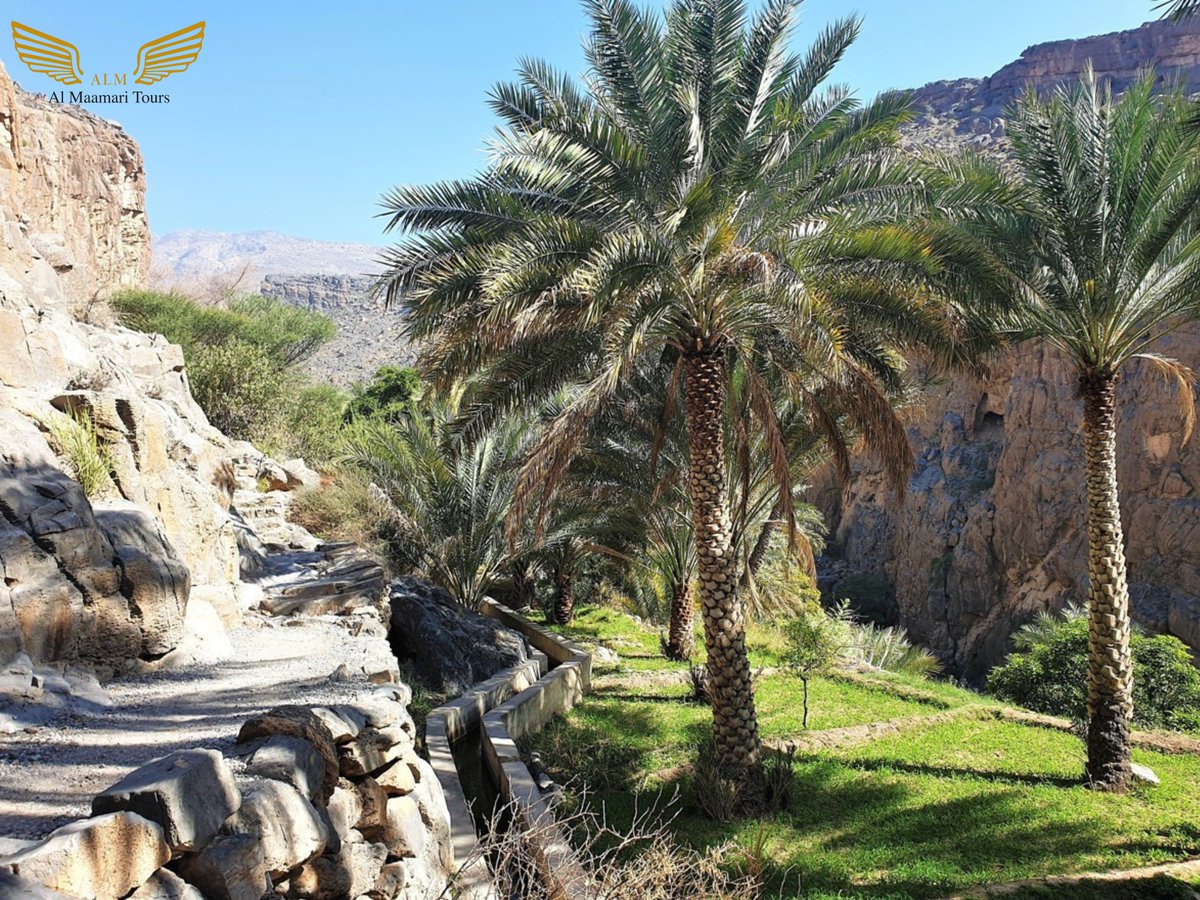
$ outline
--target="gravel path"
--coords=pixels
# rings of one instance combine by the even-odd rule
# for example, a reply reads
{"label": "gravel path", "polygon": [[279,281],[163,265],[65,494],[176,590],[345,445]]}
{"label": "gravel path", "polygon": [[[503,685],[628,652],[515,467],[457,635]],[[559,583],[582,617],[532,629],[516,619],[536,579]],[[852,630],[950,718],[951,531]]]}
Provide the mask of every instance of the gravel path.
{"label": "gravel path", "polygon": [[271,619],[249,618],[248,625],[229,632],[235,652],[228,660],[214,663],[193,663],[175,670],[117,680],[106,686],[112,705],[77,697],[43,724],[15,734],[0,734],[0,837],[35,839],[72,819],[90,814],[90,798],[151,758],[182,748],[209,747],[228,752],[245,718],[285,702],[318,705],[347,701],[366,679],[360,675],[353,682],[330,680],[330,673],[344,664],[353,672],[395,670],[395,661],[384,637],[351,636],[348,619]]}

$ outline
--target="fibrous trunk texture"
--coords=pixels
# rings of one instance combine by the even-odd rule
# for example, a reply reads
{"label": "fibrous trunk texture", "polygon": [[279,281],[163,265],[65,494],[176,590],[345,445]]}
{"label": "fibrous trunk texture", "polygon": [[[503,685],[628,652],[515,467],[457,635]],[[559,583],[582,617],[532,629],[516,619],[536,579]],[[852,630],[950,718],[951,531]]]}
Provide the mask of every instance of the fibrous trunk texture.
{"label": "fibrous trunk texture", "polygon": [[1131,778],[1130,721],[1132,710],[1132,660],[1130,646],[1130,611],[1116,469],[1115,376],[1108,373],[1089,373],[1080,378],[1084,404],[1084,425],[1088,515],[1089,633],[1087,772],[1089,783],[1104,790],[1125,791]]}
{"label": "fibrous trunk texture", "polygon": [[736,563],[726,488],[724,436],[726,387],[723,355],[717,350],[710,348],[688,353],[685,362],[685,399],[690,456],[689,479],[698,563],[699,594],[708,658],[709,690],[713,711],[714,750],[719,764],[734,767],[750,767],[758,764],[760,747],[750,665],[746,651],[744,617],[737,591]]}
{"label": "fibrous trunk texture", "polygon": [[690,586],[685,579],[675,583],[672,590],[672,597],[666,654],[672,660],[681,661],[689,659],[694,649],[693,613],[694,607]]}
{"label": "fibrous trunk texture", "polygon": [[563,625],[570,624],[573,618],[574,605],[573,582],[572,572],[558,569],[555,574],[554,618],[557,623]]}
{"label": "fibrous trunk texture", "polygon": [[536,599],[533,576],[527,563],[514,563],[512,569],[512,579],[515,596],[519,607],[531,606]]}

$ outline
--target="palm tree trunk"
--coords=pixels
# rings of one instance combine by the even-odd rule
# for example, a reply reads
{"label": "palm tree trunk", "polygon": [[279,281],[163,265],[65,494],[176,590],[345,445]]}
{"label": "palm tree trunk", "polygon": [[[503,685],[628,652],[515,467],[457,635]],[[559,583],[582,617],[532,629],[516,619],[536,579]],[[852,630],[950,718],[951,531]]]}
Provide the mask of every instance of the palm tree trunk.
{"label": "palm tree trunk", "polygon": [[1087,778],[1094,787],[1117,792],[1127,789],[1131,776],[1131,755],[1129,726],[1132,710],[1132,669],[1129,602],[1116,470],[1115,375],[1105,372],[1084,374],[1080,379],[1084,403],[1084,426],[1088,511],[1089,657],[1087,761]]}
{"label": "palm tree trunk", "polygon": [[768,519],[763,523],[757,539],[747,560],[747,571],[743,573],[740,583],[741,588],[748,588],[751,579],[757,575],[764,561],[779,518],[783,513],[777,500],[772,508]]}
{"label": "palm tree trunk", "polygon": [[568,625],[572,621],[574,609],[573,574],[570,569],[565,567],[555,569],[554,620],[561,625]]}
{"label": "palm tree trunk", "polygon": [[530,571],[530,565],[526,562],[514,562],[512,566],[512,580],[517,608],[531,607],[536,599],[533,578]]}
{"label": "palm tree trunk", "polygon": [[692,598],[691,587],[685,578],[673,584],[670,620],[667,644],[665,650],[666,655],[669,659],[680,661],[689,659],[694,648],[693,615],[694,606]]}
{"label": "palm tree trunk", "polygon": [[687,353],[685,361],[685,396],[689,449],[689,487],[692,503],[698,564],[699,592],[706,644],[716,761],[725,766],[741,768],[756,767],[759,760],[760,746],[750,666],[745,645],[744,615],[737,591],[737,566],[726,487],[724,435],[726,395],[724,359],[720,351],[707,348]]}

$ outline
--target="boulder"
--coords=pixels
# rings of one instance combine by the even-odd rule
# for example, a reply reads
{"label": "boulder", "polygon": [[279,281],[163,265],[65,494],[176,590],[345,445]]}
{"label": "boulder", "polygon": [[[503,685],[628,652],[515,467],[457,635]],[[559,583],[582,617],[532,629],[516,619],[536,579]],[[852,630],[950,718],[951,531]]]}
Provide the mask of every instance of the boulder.
{"label": "boulder", "polygon": [[310,801],[318,797],[323,785],[325,769],[324,760],[312,744],[305,739],[286,735],[275,735],[250,744],[246,756],[246,773],[285,782],[295,788]]}
{"label": "boulder", "polygon": [[425,853],[428,835],[418,804],[411,796],[389,798],[386,809],[387,823],[382,836],[382,842],[386,845],[391,856],[402,857],[421,858]]}
{"label": "boulder", "polygon": [[286,489],[291,490],[302,488],[314,488],[320,486],[320,475],[306,464],[303,459],[297,458],[280,462],[279,467],[286,476]]}
{"label": "boulder", "polygon": [[247,720],[239,731],[237,744],[245,744],[263,738],[279,735],[299,737],[309,742],[323,759],[324,773],[320,789],[313,799],[319,806],[327,803],[337,783],[339,775],[339,760],[338,753],[328,726],[309,709],[297,706],[283,706],[274,708],[266,713]]}
{"label": "boulder", "polygon": [[408,882],[408,865],[403,861],[396,861],[385,864],[380,871],[371,894],[375,897],[386,898],[400,897]]}
{"label": "boulder", "polygon": [[415,786],[415,782],[412,771],[404,758],[400,758],[375,775],[376,780],[389,796],[401,796],[411,793]]}
{"label": "boulder", "polygon": [[521,636],[496,622],[464,608],[442,589],[411,577],[393,579],[390,591],[391,615],[390,643],[398,659],[411,662],[416,674],[429,689],[456,696],[500,671],[524,661],[527,657],[526,646]]}
{"label": "boulder", "polygon": [[287,897],[299,900],[341,900],[357,896],[352,891],[353,878],[338,858],[320,857],[306,863],[288,878]]}
{"label": "boulder", "polygon": [[12,900],[70,900],[66,895],[26,880],[15,875],[0,864],[0,896]]}
{"label": "boulder", "polygon": [[20,878],[65,894],[82,897],[113,898],[123,897],[142,884],[171,857],[170,850],[158,825],[130,811],[123,811],[74,822],[58,829],[40,843],[4,859],[3,864]]}
{"label": "boulder", "polygon": [[[347,845],[340,856],[341,863],[352,875],[351,896],[358,896],[370,892],[378,886],[378,879],[387,859],[387,849],[384,844],[361,842]],[[398,894],[388,895],[381,896],[398,896]]]}
{"label": "boulder", "polygon": [[169,869],[161,869],[128,898],[128,900],[205,900],[204,896],[199,889],[189,884]]}
{"label": "boulder", "polygon": [[356,827],[362,834],[370,840],[381,838],[387,826],[387,795],[383,788],[372,778],[366,777],[354,785],[359,798],[361,811]]}
{"label": "boulder", "polygon": [[323,852],[329,840],[327,826],[312,804],[294,788],[279,781],[265,780],[256,782],[244,791],[241,807],[226,821],[222,829],[225,834],[255,835],[262,848],[262,856],[267,870],[275,879]]}
{"label": "boulder", "polygon": [[130,610],[141,631],[141,657],[152,658],[163,655],[179,644],[184,635],[184,619],[190,590],[190,572],[164,533],[158,521],[145,510],[128,503],[110,504],[95,510],[96,523],[113,547],[120,576],[120,591],[129,601]]}
{"label": "boulder", "polygon": [[186,881],[200,889],[207,900],[260,900],[271,888],[261,843],[253,834],[230,834],[218,836],[197,854],[183,857],[175,866]]}
{"label": "boulder", "polygon": [[331,827],[342,841],[347,841],[352,830],[356,828],[363,815],[363,802],[356,785],[345,779],[340,779],[328,803],[327,811]]}
{"label": "boulder", "polygon": [[216,834],[224,822],[241,804],[241,795],[226,761],[218,751],[201,749],[172,753],[154,760],[137,769],[95,797],[92,802],[93,815],[128,810],[160,825],[165,840],[173,853],[197,850]]}
{"label": "boulder", "polygon": [[370,774],[384,767],[394,757],[388,752],[395,744],[390,738],[372,730],[363,730],[354,738],[338,748],[340,772],[343,776],[355,777]]}
{"label": "boulder", "polygon": [[365,717],[351,706],[347,705],[337,705],[337,706],[313,708],[312,712],[326,724],[329,729],[335,743],[340,744],[346,743],[353,738],[365,727],[366,721]]}
{"label": "boulder", "polygon": [[233,646],[221,617],[208,598],[203,596],[192,596],[188,604],[184,621],[184,636],[177,649],[190,661],[208,663],[217,662],[230,658],[233,653]]}

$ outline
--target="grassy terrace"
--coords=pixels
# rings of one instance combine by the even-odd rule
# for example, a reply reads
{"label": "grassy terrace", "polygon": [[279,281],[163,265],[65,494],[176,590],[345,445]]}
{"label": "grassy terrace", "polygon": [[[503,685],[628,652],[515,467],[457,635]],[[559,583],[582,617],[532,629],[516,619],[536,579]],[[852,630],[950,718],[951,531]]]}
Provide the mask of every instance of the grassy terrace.
{"label": "grassy terrace", "polygon": [[[628,822],[636,810],[678,795],[670,828],[685,842],[701,847],[733,841],[744,847],[762,845],[761,861],[772,895],[813,898],[919,898],[944,896],[974,886],[1180,860],[1200,853],[1200,756],[1135,751],[1135,760],[1153,767],[1163,784],[1119,797],[1090,791],[1078,784],[1085,757],[1079,739],[1055,730],[999,720],[989,699],[947,684],[885,677],[870,683],[847,675],[813,682],[809,742],[795,757],[796,783],[789,809],[765,823],[719,825],[700,814],[693,801],[688,762],[710,725],[707,707],[687,701],[686,667],[657,658],[658,634],[614,610],[587,608],[568,632],[577,638],[599,642],[621,654],[618,665],[597,664],[594,693],[566,717],[528,741],[562,784],[586,783],[592,804],[603,803],[613,821]],[[753,662],[763,669],[756,684],[762,736],[769,740],[800,736],[799,681],[776,670],[779,644],[769,629],[755,629],[750,637]],[[1120,887],[1038,888],[1011,897],[1193,897],[1192,888],[1175,879],[1161,878]],[[822,748],[820,738],[828,730],[905,719],[897,731]],[[912,717],[937,717],[923,724]]]}

